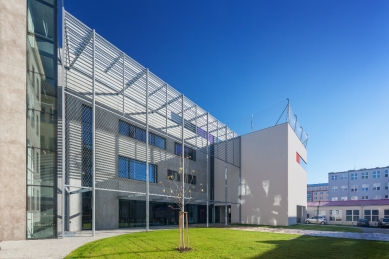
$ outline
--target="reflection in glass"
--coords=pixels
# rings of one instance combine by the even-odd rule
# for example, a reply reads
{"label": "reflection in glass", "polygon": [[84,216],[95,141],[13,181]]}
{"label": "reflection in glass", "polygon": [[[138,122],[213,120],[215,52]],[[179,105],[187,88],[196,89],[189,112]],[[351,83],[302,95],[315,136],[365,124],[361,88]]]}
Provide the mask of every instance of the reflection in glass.
{"label": "reflection in glass", "polygon": [[28,186],[27,191],[27,238],[31,239],[40,238],[46,238],[55,237],[56,222],[55,221],[56,216],[54,192],[52,187]]}
{"label": "reflection in glass", "polygon": [[57,24],[56,19],[56,1],[52,0],[28,0],[27,21],[28,25],[27,40],[27,97],[27,111],[26,115],[27,137],[27,239],[48,238],[56,237],[56,199],[57,165],[57,82],[56,31]]}

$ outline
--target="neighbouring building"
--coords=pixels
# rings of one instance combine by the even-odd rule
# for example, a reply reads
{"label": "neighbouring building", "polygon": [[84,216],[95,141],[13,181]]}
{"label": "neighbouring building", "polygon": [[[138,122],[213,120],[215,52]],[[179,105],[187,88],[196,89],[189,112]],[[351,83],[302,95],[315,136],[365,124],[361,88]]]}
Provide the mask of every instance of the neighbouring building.
{"label": "neighbouring building", "polygon": [[[274,126],[240,136],[203,109],[63,9],[60,22],[57,13],[59,0],[0,0],[0,221],[0,240],[14,240],[64,237],[68,232],[135,227],[173,225],[178,224],[177,189],[184,185],[189,223],[239,223],[289,225],[304,221],[307,207],[306,171],[308,135],[303,131],[288,104],[285,108],[282,122]],[[61,28],[62,44],[58,43],[57,28]]]}
{"label": "neighbouring building", "polygon": [[363,218],[368,220],[371,226],[376,226],[379,218],[389,218],[389,200],[382,199],[380,200],[352,200],[344,201],[308,202],[307,217],[315,216],[317,215],[322,216],[326,216],[328,224],[355,225],[359,218]]}
{"label": "neighbouring building", "polygon": [[389,198],[389,166],[385,167],[367,168],[356,170],[350,170],[342,172],[333,172],[328,174],[328,178],[329,200],[334,201],[357,200],[387,199]]}
{"label": "neighbouring building", "polygon": [[307,202],[319,201],[328,201],[329,199],[328,183],[321,183],[317,184],[308,184],[307,187]]}

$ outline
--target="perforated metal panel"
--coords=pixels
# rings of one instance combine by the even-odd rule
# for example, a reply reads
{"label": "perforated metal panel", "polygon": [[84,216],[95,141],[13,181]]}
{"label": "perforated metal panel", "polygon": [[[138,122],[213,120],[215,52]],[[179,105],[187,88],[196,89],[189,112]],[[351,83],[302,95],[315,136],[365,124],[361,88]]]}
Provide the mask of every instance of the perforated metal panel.
{"label": "perforated metal panel", "polygon": [[[65,78],[65,156],[66,186],[70,187],[89,188],[92,184],[92,174],[90,170],[92,166],[91,149],[95,148],[95,189],[114,191],[122,193],[146,194],[146,182],[119,174],[119,157],[133,161],[146,162],[156,166],[155,182],[151,182],[149,191],[150,195],[169,198],[170,181],[167,177],[167,170],[179,171],[183,167],[185,173],[196,176],[196,182],[191,191],[197,193],[196,200],[203,202],[207,200],[207,180],[209,167],[207,155],[210,144],[216,150],[215,157],[233,165],[240,166],[240,146],[237,134],[151,72],[96,33],[93,38],[93,30],[65,11],[64,50]],[[90,125],[92,120],[89,116],[89,112],[92,108],[93,88],[95,92],[95,146],[90,148]],[[176,144],[182,145],[184,139],[185,147],[196,151],[195,157],[186,159],[183,166],[181,157],[176,154]],[[145,134],[147,125],[150,135],[148,152],[146,152],[146,142],[142,134]],[[127,135],[119,127],[120,122],[132,129]]]}

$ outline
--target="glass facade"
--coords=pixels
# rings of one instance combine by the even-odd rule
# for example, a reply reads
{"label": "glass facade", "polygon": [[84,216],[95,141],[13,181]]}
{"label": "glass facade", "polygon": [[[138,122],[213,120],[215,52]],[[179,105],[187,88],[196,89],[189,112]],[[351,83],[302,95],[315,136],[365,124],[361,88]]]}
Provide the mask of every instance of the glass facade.
{"label": "glass facade", "polygon": [[[119,228],[138,227],[145,227],[146,209],[146,205],[145,201],[127,200],[119,200]],[[150,226],[173,225],[178,225],[179,209],[177,205],[173,203],[150,202],[149,206]],[[195,205],[189,204],[185,206],[185,211],[188,212],[188,223],[191,224],[202,223],[206,223],[206,205]]]}
{"label": "glass facade", "polygon": [[27,62],[26,66],[27,72],[27,108],[26,112],[27,134],[27,200],[27,226],[26,233],[27,239],[48,238],[56,237],[56,201],[57,167],[57,13],[56,0],[27,0]]}

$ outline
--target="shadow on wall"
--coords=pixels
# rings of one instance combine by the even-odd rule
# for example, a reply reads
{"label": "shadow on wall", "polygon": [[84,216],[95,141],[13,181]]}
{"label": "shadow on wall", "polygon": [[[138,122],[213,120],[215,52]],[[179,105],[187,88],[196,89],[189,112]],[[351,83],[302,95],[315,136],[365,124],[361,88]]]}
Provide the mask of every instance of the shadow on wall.
{"label": "shadow on wall", "polygon": [[263,252],[251,258],[389,258],[389,256],[387,252],[389,248],[389,242],[384,242],[361,240],[346,239],[323,237],[288,235],[284,234],[284,240],[269,240],[263,241],[259,240],[254,242],[259,243],[264,247],[270,245],[275,247],[267,252]]}
{"label": "shadow on wall", "polygon": [[287,202],[283,199],[281,194],[274,193],[271,187],[271,180],[263,180],[259,187],[255,188],[250,188],[250,187],[245,179],[242,179],[242,191],[241,189],[242,198],[241,202],[244,207],[245,203],[249,209],[250,207],[252,211],[247,213],[246,217],[242,217],[242,223],[247,224],[270,225],[274,225],[285,224],[285,215],[287,219],[287,213],[284,212],[283,206],[287,206]]}

